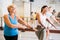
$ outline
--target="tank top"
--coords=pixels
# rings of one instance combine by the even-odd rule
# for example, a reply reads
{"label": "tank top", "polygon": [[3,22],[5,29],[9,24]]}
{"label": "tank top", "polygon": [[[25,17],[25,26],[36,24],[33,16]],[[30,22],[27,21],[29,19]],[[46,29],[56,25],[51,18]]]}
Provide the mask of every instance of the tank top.
{"label": "tank top", "polygon": [[46,19],[46,16],[44,15],[41,14],[43,13],[39,13],[41,22],[46,28],[47,26],[46,21],[47,23]]}
{"label": "tank top", "polygon": [[[5,22],[4,29],[4,35],[9,36],[13,36],[18,35],[18,29],[16,28],[10,28]],[[17,24],[18,22],[15,15],[14,14],[14,18],[13,20],[9,14],[8,13],[8,17],[11,23],[13,24]]]}

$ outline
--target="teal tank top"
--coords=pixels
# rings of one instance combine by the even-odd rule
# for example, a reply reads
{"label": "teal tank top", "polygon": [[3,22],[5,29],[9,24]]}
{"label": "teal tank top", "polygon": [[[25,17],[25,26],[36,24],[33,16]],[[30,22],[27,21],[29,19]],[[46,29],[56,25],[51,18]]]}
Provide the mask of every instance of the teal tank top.
{"label": "teal tank top", "polygon": [[[5,22],[4,29],[4,35],[9,36],[13,36],[18,35],[18,28],[10,28]],[[16,18],[16,17],[15,15],[13,20],[9,14],[8,17],[11,23],[13,24],[17,24],[18,22]]]}

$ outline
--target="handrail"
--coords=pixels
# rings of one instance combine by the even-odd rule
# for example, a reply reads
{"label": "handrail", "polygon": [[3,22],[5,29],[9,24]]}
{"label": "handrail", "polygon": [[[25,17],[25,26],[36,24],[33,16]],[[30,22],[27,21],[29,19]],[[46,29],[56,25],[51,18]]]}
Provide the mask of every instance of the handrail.
{"label": "handrail", "polygon": [[[50,28],[50,32],[53,33],[60,33],[60,30],[51,30]],[[3,17],[0,17],[0,24],[1,22],[0,26],[1,24],[0,29],[2,29],[3,25],[2,27],[3,23],[2,24],[3,20]],[[27,19],[27,24],[29,22],[28,19],[32,17],[23,17]],[[30,29],[29,29],[25,29],[25,31],[35,31]],[[35,21],[34,19],[33,22]],[[20,28],[19,30],[21,30]],[[34,25],[35,25],[35,24],[34,23]]]}

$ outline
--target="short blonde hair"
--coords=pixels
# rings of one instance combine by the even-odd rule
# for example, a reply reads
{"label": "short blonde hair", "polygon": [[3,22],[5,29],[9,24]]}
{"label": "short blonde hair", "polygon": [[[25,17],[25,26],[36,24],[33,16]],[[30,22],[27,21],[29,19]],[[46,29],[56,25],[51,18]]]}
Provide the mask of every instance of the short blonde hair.
{"label": "short blonde hair", "polygon": [[13,5],[11,5],[7,7],[8,12],[11,12],[9,10],[10,8],[14,8],[16,6]]}

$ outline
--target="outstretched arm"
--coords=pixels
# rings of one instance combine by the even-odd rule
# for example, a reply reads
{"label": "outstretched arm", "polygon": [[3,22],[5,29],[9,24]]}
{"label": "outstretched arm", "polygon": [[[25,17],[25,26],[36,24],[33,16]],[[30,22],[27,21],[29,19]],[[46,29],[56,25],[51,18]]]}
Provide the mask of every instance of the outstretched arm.
{"label": "outstretched arm", "polygon": [[56,27],[55,26],[49,18],[45,19],[56,29]]}
{"label": "outstretched arm", "polygon": [[21,17],[16,16],[18,20],[18,22],[26,26],[27,28],[32,29],[32,27],[26,22],[20,18]]}
{"label": "outstretched arm", "polygon": [[4,17],[4,21],[8,27],[13,28],[19,28],[24,29],[21,25],[17,24],[12,24],[9,19],[8,16],[9,15],[4,15],[3,19]]}
{"label": "outstretched arm", "polygon": [[56,22],[60,25],[59,21],[57,21],[55,16],[51,16],[54,20]]}

